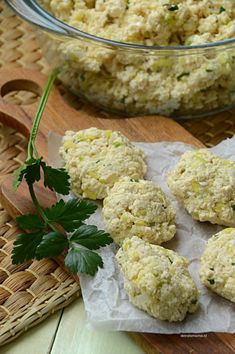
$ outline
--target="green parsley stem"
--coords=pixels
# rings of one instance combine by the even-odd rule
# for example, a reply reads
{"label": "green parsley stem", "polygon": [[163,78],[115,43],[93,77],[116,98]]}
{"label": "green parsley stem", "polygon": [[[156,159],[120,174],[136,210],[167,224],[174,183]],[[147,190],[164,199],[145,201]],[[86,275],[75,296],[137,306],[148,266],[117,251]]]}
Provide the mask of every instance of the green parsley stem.
{"label": "green parsley stem", "polygon": [[35,142],[39,126],[42,116],[44,110],[53,84],[58,74],[59,70],[58,68],[54,70],[53,70],[49,77],[45,87],[45,89],[41,98],[40,101],[32,127],[29,139],[28,148],[28,153],[27,160],[30,160],[34,158],[34,153],[37,160],[39,157],[35,144]]}
{"label": "green parsley stem", "polygon": [[[44,177],[44,186],[58,193],[66,195],[69,193],[69,176],[65,169],[56,169],[47,165],[39,155],[36,148],[35,143],[40,123],[48,97],[58,73],[60,69],[56,69],[50,75],[42,95],[36,115],[32,125],[28,146],[28,150],[27,159],[15,175],[14,186],[16,189],[24,179],[27,183],[32,202],[36,209],[37,213],[33,214],[29,213],[18,217],[17,220],[18,225],[26,232],[18,235],[14,244],[12,255],[13,264],[18,264],[31,259],[40,259],[51,256],[53,257],[62,254],[67,250],[68,252],[65,258],[65,264],[74,274],[79,272],[94,275],[99,267],[104,266],[101,257],[96,253],[91,250],[98,248],[111,243],[112,241],[108,234],[93,225],[87,225],[82,222],[95,212],[96,207],[92,204],[77,198],[73,198],[67,202],[61,200],[51,207],[47,209],[43,209],[36,195],[34,188],[34,184]],[[65,232],[73,232],[71,236],[67,236]]]}
{"label": "green parsley stem", "polygon": [[42,218],[45,222],[53,231],[58,232],[58,231],[54,225],[50,223],[44,211],[39,203],[35,194],[34,189],[32,184],[28,184],[28,186],[31,197],[36,209]]}

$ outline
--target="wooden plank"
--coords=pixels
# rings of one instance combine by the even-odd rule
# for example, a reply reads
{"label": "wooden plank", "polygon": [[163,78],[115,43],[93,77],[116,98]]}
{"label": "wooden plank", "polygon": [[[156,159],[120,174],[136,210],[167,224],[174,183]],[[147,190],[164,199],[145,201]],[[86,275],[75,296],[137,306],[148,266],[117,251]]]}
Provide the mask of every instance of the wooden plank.
{"label": "wooden plank", "polygon": [[51,354],[121,354],[119,353],[128,354],[143,354],[144,352],[140,348],[126,333],[120,332],[112,332],[96,331],[87,329],[85,325],[86,323],[86,316],[82,299],[79,299],[65,309],[60,323],[52,349]]}
{"label": "wooden plank", "polygon": [[[47,318],[46,320],[32,328],[11,343],[7,344],[0,348],[0,353],[3,354],[46,354],[50,353],[50,352],[58,326],[60,318],[61,318],[62,310],[60,310],[53,315]],[[66,354],[66,352],[63,353]]]}

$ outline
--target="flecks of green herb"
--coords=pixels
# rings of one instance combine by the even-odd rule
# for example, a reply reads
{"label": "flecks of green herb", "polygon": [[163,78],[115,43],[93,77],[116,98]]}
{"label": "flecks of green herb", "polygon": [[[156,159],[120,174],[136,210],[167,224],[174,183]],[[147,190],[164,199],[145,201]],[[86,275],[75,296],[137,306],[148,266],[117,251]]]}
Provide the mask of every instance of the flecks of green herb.
{"label": "flecks of green herb", "polygon": [[185,72],[183,73],[178,76],[177,75],[177,80],[179,80],[183,77],[185,76],[189,76],[191,74],[189,72]]}
{"label": "flecks of green herb", "polygon": [[169,260],[172,265],[173,262],[169,256],[166,257],[169,259]]}
{"label": "flecks of green herb", "polygon": [[191,304],[197,304],[198,300],[196,299],[194,300],[193,301],[192,299]]}
{"label": "flecks of green herb", "polygon": [[83,73],[81,73],[80,76],[81,81],[85,81],[85,74]]}
{"label": "flecks of green herb", "polygon": [[130,181],[133,182],[139,183],[139,179],[137,179],[131,178]]}
{"label": "flecks of green herb", "polygon": [[168,7],[166,8],[170,11],[174,11],[179,10],[179,8],[177,4],[165,4],[162,6]]}
{"label": "flecks of green herb", "polygon": [[225,11],[227,10],[222,6],[221,5],[219,12],[220,14]]}
{"label": "flecks of green herb", "polygon": [[125,101],[127,97],[125,96],[123,96],[120,101],[122,104],[125,104]]}
{"label": "flecks of green herb", "polygon": [[113,145],[115,147],[119,147],[123,145],[121,142],[113,142],[112,146]]}
{"label": "flecks of green herb", "polygon": [[208,281],[211,285],[215,284],[215,280],[213,279],[207,279]]}
{"label": "flecks of green herb", "polygon": [[155,226],[157,224],[154,222],[150,222],[149,225],[151,227]]}

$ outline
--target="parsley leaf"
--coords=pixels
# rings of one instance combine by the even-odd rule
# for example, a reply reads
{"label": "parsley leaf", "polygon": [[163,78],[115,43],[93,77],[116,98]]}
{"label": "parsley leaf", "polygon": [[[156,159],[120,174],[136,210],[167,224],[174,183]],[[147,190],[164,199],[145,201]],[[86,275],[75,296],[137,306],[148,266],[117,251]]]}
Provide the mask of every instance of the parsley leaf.
{"label": "parsley leaf", "polygon": [[71,247],[73,248],[70,248],[66,257],[65,258],[65,264],[71,272],[75,274],[80,273],[85,273],[89,274],[93,276],[96,272],[98,269],[98,267],[103,267],[103,262],[101,257],[96,253],[87,249],[79,248]]}
{"label": "parsley leaf", "polygon": [[19,216],[16,217],[16,221],[20,228],[24,230],[35,230],[44,229],[45,227],[45,225],[38,215],[34,214],[27,214]]}
{"label": "parsley leaf", "polygon": [[35,160],[35,162],[27,166],[25,170],[24,176],[26,180],[29,185],[34,183],[40,180],[40,172],[41,162],[41,158],[37,160]]}
{"label": "parsley leaf", "polygon": [[[103,231],[98,229],[94,226],[85,225],[83,222],[96,210],[96,206],[92,203],[87,201],[75,198],[66,203],[62,200],[57,203],[50,208],[43,210],[35,193],[34,187],[34,183],[40,180],[43,169],[44,186],[50,188],[51,190],[65,195],[69,193],[69,174],[62,168],[57,169],[47,165],[39,155],[35,145],[39,127],[50,91],[60,69],[55,69],[49,77],[45,88],[42,94],[40,102],[34,119],[29,138],[26,162],[16,171],[13,185],[16,190],[24,178],[25,178],[32,201],[37,211],[37,214],[26,214],[17,218],[18,225],[24,230],[31,232],[17,235],[12,252],[12,263],[17,264],[34,258],[39,259],[46,257],[56,256],[62,254],[69,249],[65,263],[72,272],[77,273],[87,273],[93,276],[98,268],[104,266],[101,257],[96,253],[90,250],[96,249],[112,242],[112,239]],[[61,226],[65,231],[72,232],[77,229],[73,234],[70,239],[61,234]],[[177,5],[169,10],[173,11]]]}
{"label": "parsley leaf", "polygon": [[58,168],[60,169],[53,168],[44,164],[42,166],[44,173],[44,185],[52,190],[53,190],[58,193],[65,195],[69,194],[70,186],[69,180],[69,176],[65,169],[63,168]]}
{"label": "parsley leaf", "polygon": [[26,168],[27,168],[26,164],[24,164],[18,168],[14,173],[13,184],[13,189],[16,191],[21,183],[26,172]]}
{"label": "parsley leaf", "polygon": [[232,204],[231,206],[234,211],[235,211],[235,204]]}
{"label": "parsley leaf", "polygon": [[78,198],[74,198],[65,203],[62,199],[57,203],[50,208],[49,209],[45,209],[45,213],[50,222],[55,222],[62,226],[65,230],[69,232],[73,231],[82,225],[83,221],[87,219],[97,208],[95,204]]}
{"label": "parsley leaf", "polygon": [[42,159],[41,158],[37,159],[38,160],[32,158],[32,159],[26,162],[21,166],[14,172],[13,187],[16,191],[25,176],[25,178],[28,184],[32,184],[35,182],[40,180],[40,167],[42,163],[41,161]]}
{"label": "parsley leaf", "polygon": [[81,225],[72,235],[69,240],[77,243],[91,250],[98,249],[99,247],[107,245],[112,243],[113,239],[109,236],[109,234],[102,230],[98,230],[98,228],[94,225]]}
{"label": "parsley leaf", "polygon": [[43,233],[39,231],[39,232],[30,233],[26,234],[18,234],[14,243],[14,246],[12,254],[12,263],[15,264],[23,263],[23,262],[34,258],[35,256],[36,249],[38,245],[41,241],[43,236]]}
{"label": "parsley leaf", "polygon": [[65,249],[69,247],[69,243],[66,237],[59,233],[60,232],[55,232],[53,231],[43,236],[43,237],[41,241],[36,250],[36,259],[41,259],[47,257],[52,257],[60,255]]}

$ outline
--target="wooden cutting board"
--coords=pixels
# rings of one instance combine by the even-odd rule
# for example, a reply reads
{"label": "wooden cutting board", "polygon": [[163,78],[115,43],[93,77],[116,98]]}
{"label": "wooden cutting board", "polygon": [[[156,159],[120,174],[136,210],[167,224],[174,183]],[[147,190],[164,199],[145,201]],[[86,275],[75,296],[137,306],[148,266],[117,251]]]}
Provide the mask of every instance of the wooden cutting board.
{"label": "wooden cutting board", "polygon": [[[192,144],[198,147],[203,147],[202,143],[195,138],[176,122],[168,118],[160,116],[144,116],[132,118],[123,118],[119,117],[109,118],[104,118],[100,116],[91,108],[89,112],[77,111],[69,106],[62,98],[57,88],[53,88],[48,101],[40,127],[37,143],[37,147],[40,154],[46,159],[48,155],[47,146],[47,137],[49,131],[53,131],[59,134],[63,135],[66,130],[77,130],[87,128],[94,126],[98,128],[106,129],[119,130],[131,140],[136,141],[156,142],[159,141],[179,141]],[[16,106],[5,102],[4,97],[7,93],[17,90],[25,90],[32,91],[40,95],[45,84],[47,78],[43,75],[39,73],[21,69],[0,69],[0,121],[3,123],[12,127],[27,137],[29,136],[31,125],[39,102],[30,105]],[[233,353],[235,349],[234,336],[230,334],[215,334],[211,333],[202,338],[202,336],[182,337],[179,335],[162,335],[131,333],[130,335],[138,342],[147,353],[167,353],[179,354],[190,353],[197,354],[211,353],[226,354]],[[33,207],[28,194],[27,186],[23,184],[15,194],[12,189],[12,181],[9,175],[3,182],[1,186],[1,202],[4,207],[12,217],[27,212],[32,211]],[[56,199],[54,193],[46,191],[42,186],[38,185],[36,191],[40,201],[45,207],[52,204]],[[61,263],[61,258],[57,261]]]}

